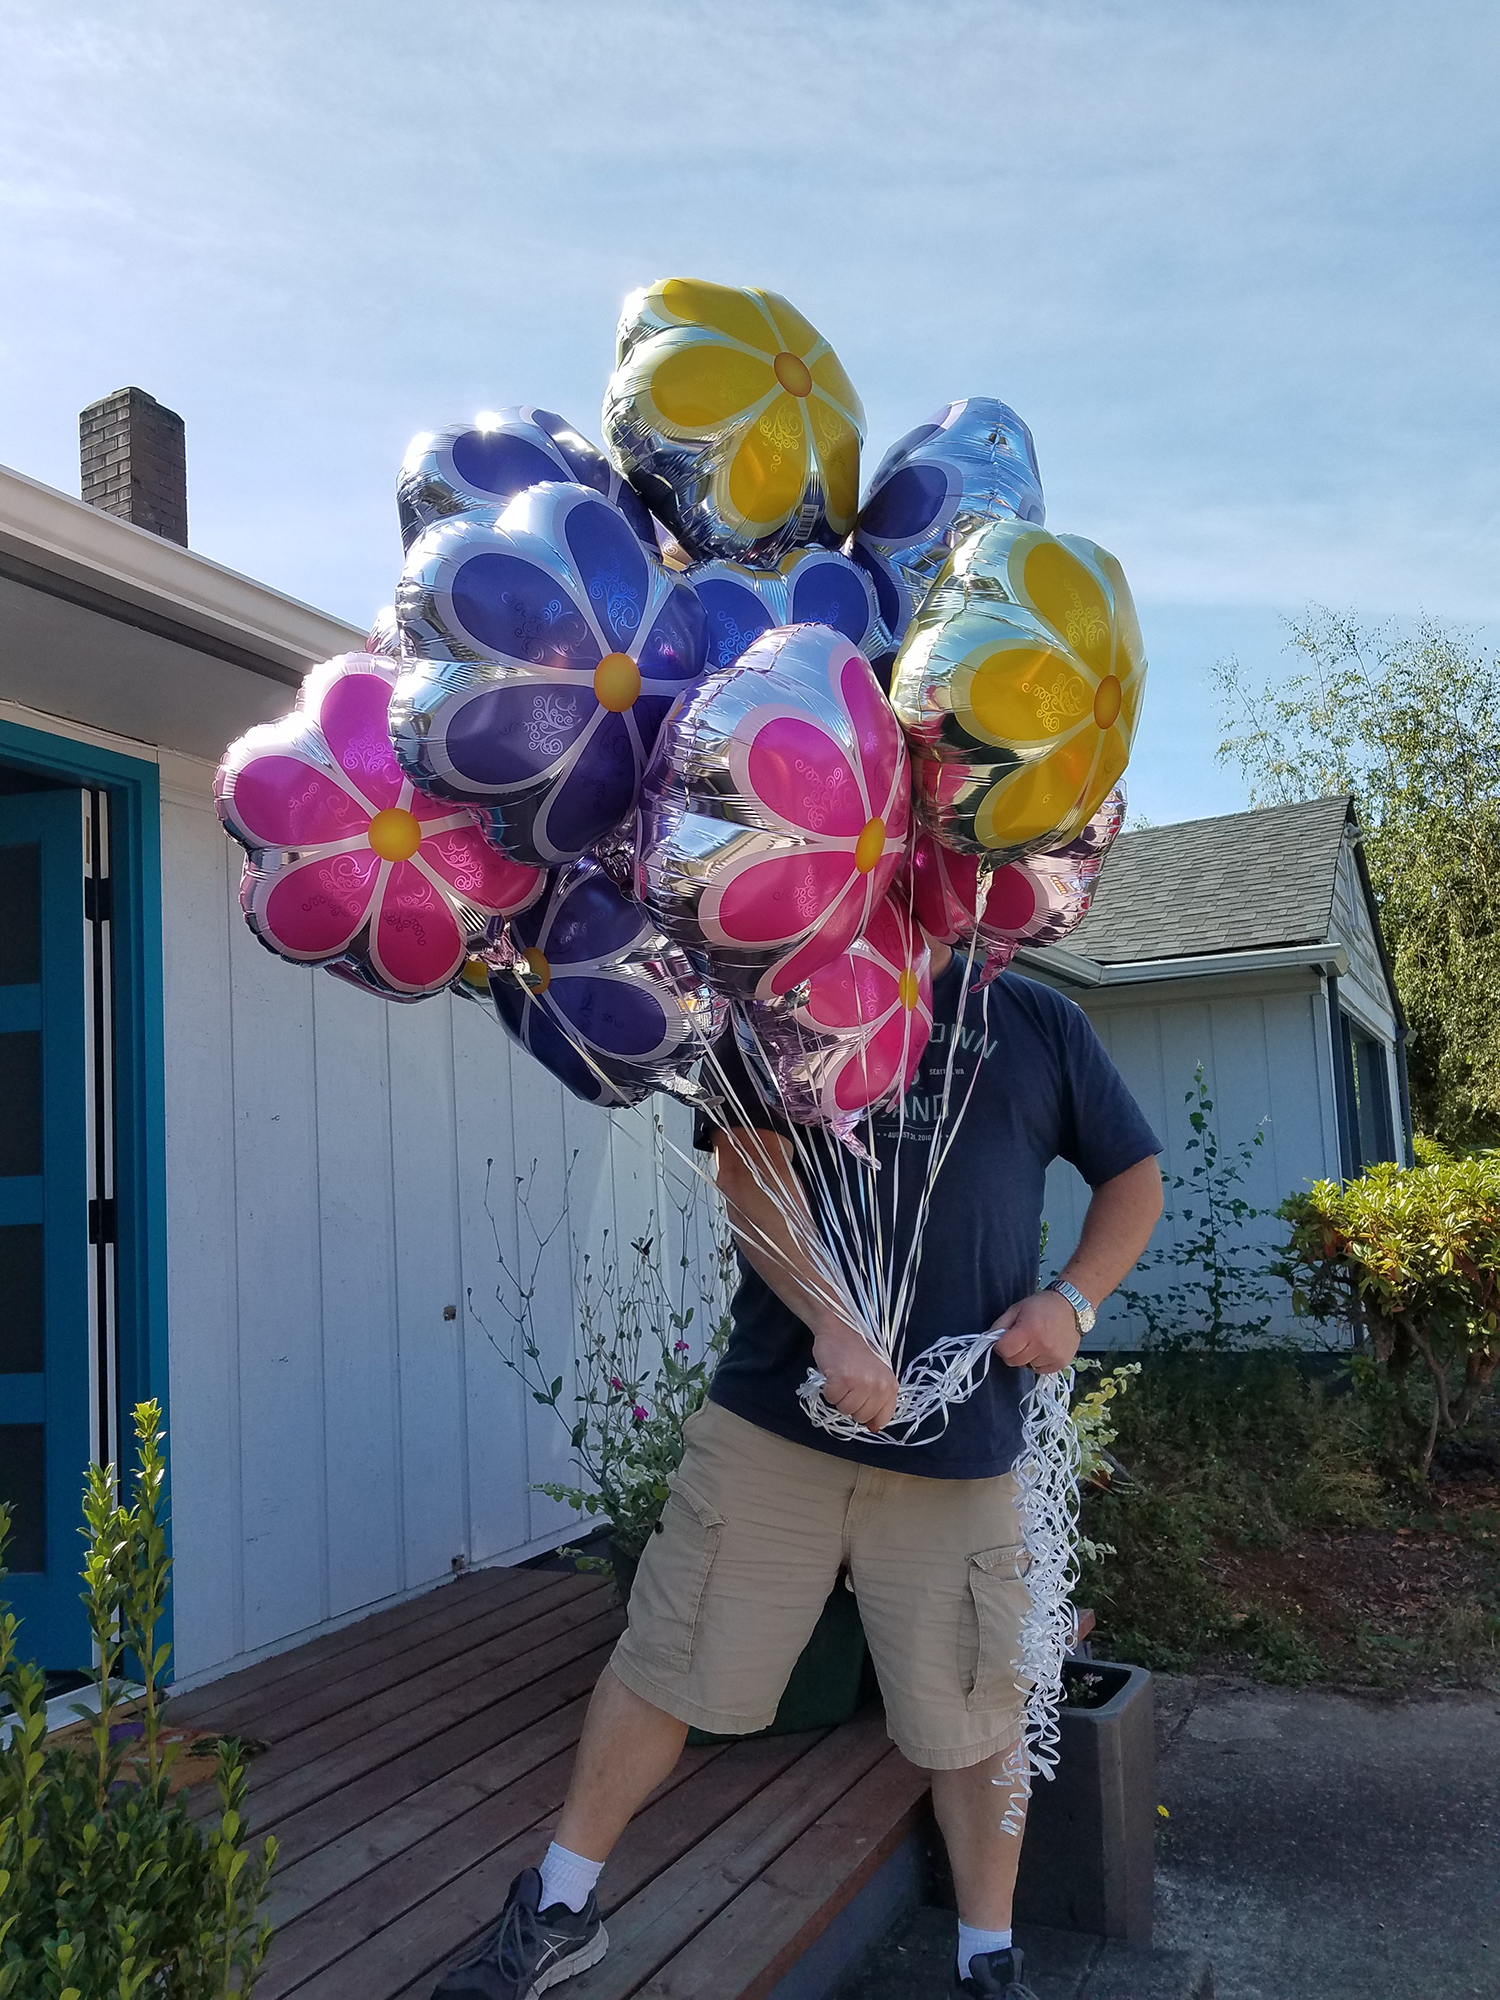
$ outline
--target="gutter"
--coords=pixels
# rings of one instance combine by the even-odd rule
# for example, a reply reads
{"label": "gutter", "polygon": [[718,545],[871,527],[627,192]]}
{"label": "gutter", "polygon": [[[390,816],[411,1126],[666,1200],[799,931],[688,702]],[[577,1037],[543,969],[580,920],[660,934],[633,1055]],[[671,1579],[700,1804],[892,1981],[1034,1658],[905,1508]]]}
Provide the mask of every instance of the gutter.
{"label": "gutter", "polygon": [[351,625],[6,467],[0,467],[0,576],[289,686],[296,686],[311,664],[362,645],[364,635]]}
{"label": "gutter", "polygon": [[1323,943],[1111,964],[1105,963],[1059,945],[1040,949],[1021,948],[1015,955],[1015,963],[1026,968],[1051,973],[1070,984],[1087,988],[1114,987],[1213,976],[1305,969],[1339,977],[1347,975],[1350,965],[1345,947],[1338,940]]}

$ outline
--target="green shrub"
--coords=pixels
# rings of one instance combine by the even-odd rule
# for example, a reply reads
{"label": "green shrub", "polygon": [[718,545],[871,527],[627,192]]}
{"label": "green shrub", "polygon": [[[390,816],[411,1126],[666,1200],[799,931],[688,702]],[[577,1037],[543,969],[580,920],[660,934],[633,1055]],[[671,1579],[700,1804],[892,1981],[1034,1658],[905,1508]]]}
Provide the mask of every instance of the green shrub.
{"label": "green shrub", "polygon": [[1245,1356],[1171,1355],[1152,1359],[1114,1415],[1119,1466],[1105,1488],[1084,1491],[1083,1533],[1109,1560],[1086,1552],[1079,1599],[1095,1607],[1112,1655],[1168,1671],[1184,1669],[1205,1652],[1228,1649],[1253,1655],[1270,1678],[1305,1679],[1317,1657],[1292,1629],[1260,1613],[1239,1614],[1215,1577],[1213,1560],[1220,1547],[1280,1547],[1292,1531],[1309,1526],[1356,1527],[1380,1519],[1381,1483],[1371,1464],[1371,1420],[1365,1406],[1353,1396],[1333,1394],[1296,1358],[1275,1350]]}
{"label": "green shrub", "polygon": [[[85,1598],[97,1653],[98,1712],[90,1717],[91,1748],[47,1741],[45,1676],[16,1657],[17,1619],[8,1610],[0,1620],[0,1689],[14,1708],[13,1734],[0,1753],[0,2000],[217,2000],[252,1988],[268,1943],[271,1927],[256,1919],[276,1850],[270,1838],[257,1858],[243,1844],[245,1780],[239,1745],[220,1743],[218,1762],[219,1822],[204,1832],[168,1790],[177,1745],[162,1741],[162,1677],[171,1649],[156,1640],[171,1566],[161,1508],[164,1476],[158,1406],[152,1401],[136,1408],[138,1463],[133,1504],[117,1503],[112,1469],[91,1467],[85,1491]],[[119,1709],[118,1675],[132,1654],[144,1688],[131,1719],[140,1723],[144,1769],[124,1772],[124,1745],[111,1739]],[[0,1559],[9,1527],[6,1510],[0,1507]]]}
{"label": "green shrub", "polygon": [[1349,1325],[1359,1344],[1352,1366],[1356,1382],[1399,1442],[1398,1449],[1420,1478],[1428,1477],[1439,1436],[1458,1434],[1475,1419],[1500,1359],[1500,1159],[1493,1154],[1456,1159],[1427,1147],[1417,1168],[1381,1164],[1343,1185],[1325,1181],[1289,1198],[1279,1211],[1293,1230],[1277,1272],[1291,1283],[1297,1312]]}

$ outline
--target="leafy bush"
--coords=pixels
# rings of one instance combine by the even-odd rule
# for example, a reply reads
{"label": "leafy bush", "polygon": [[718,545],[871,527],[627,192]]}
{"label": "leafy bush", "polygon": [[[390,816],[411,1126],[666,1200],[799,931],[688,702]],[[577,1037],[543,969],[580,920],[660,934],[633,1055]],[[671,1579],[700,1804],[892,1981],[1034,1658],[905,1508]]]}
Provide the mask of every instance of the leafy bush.
{"label": "leafy bush", "polygon": [[1355,1527],[1379,1519],[1381,1483],[1371,1464],[1371,1414],[1355,1396],[1333,1394],[1286,1353],[1264,1352],[1241,1357],[1163,1356],[1150,1362],[1115,1417],[1118,1455],[1107,1484],[1086,1488],[1082,1511],[1087,1547],[1079,1598],[1095,1606],[1111,1654],[1165,1670],[1183,1670],[1205,1652],[1226,1647],[1255,1656],[1271,1678],[1305,1679],[1317,1662],[1304,1641],[1264,1613],[1239,1614],[1214,1576],[1212,1561],[1220,1547],[1281,1547],[1295,1530],[1312,1525]]}
{"label": "leafy bush", "polygon": [[1426,1479],[1439,1436],[1460,1433],[1476,1416],[1500,1358],[1500,1161],[1491,1155],[1456,1160],[1431,1147],[1415,1169],[1381,1164],[1343,1185],[1326,1181],[1288,1199],[1279,1211],[1293,1231],[1277,1271],[1292,1284],[1296,1311],[1350,1326],[1359,1344],[1353,1363],[1356,1380],[1391,1423],[1413,1470]]}
{"label": "leafy bush", "polygon": [[623,1559],[638,1558],[658,1524],[683,1448],[683,1424],[704,1401],[711,1375],[729,1335],[728,1299],[733,1269],[732,1243],[718,1216],[702,1214],[697,1186],[678,1191],[675,1234],[685,1244],[699,1221],[711,1240],[707,1270],[698,1270],[684,1250],[670,1273],[663,1261],[663,1233],[655,1228],[620,1251],[606,1230],[599,1255],[574,1250],[573,1283],[577,1328],[572,1390],[561,1375],[548,1380],[533,1313],[541,1258],[558,1225],[540,1229],[531,1218],[528,1187],[520,1189],[520,1211],[531,1229],[532,1249],[525,1269],[513,1269],[495,1236],[502,1277],[495,1298],[511,1322],[511,1337],[495,1349],[524,1382],[537,1403],[552,1409],[566,1426],[582,1479],[575,1483],[539,1482],[538,1490],[611,1527],[612,1546]]}
{"label": "leafy bush", "polygon": [[1262,1280],[1269,1274],[1264,1263],[1245,1263],[1242,1246],[1244,1226],[1271,1212],[1251,1205],[1242,1193],[1245,1177],[1265,1136],[1258,1128],[1250,1141],[1226,1150],[1210,1118],[1215,1107],[1198,1064],[1192,1089],[1185,1094],[1192,1134],[1184,1150],[1199,1155],[1187,1175],[1166,1176],[1167,1207],[1163,1221],[1190,1225],[1188,1233],[1151,1250],[1135,1268],[1142,1273],[1165,1269],[1175,1274],[1166,1285],[1147,1291],[1121,1284],[1117,1297],[1143,1323],[1142,1347],[1169,1352],[1192,1348],[1220,1351],[1264,1337],[1272,1318],[1273,1296]]}
{"label": "leafy bush", "polygon": [[[268,1943],[271,1927],[256,1918],[276,1849],[272,1839],[256,1859],[241,1842],[246,1785],[239,1745],[220,1743],[218,1761],[219,1823],[202,1832],[168,1790],[177,1745],[162,1741],[162,1676],[171,1648],[156,1641],[171,1566],[161,1509],[163,1482],[159,1407],[152,1401],[136,1408],[138,1462],[133,1505],[117,1504],[112,1469],[90,1467],[85,1493],[85,1601],[96,1647],[98,1712],[90,1717],[91,1749],[47,1741],[45,1676],[16,1657],[17,1619],[8,1610],[0,1621],[0,1689],[14,1708],[13,1734],[0,1753],[0,2000],[217,2000],[252,1988]],[[144,1767],[126,1771],[124,1745],[117,1739],[118,1675],[131,1654],[142,1678],[142,1696],[130,1707],[141,1734]],[[0,1558],[10,1524],[0,1507]]]}

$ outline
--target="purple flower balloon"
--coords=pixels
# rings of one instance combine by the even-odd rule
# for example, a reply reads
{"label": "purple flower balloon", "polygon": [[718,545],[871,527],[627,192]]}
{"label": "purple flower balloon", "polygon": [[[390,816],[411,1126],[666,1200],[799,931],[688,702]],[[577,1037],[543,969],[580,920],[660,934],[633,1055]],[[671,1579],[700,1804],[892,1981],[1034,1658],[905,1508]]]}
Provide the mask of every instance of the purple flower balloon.
{"label": "purple flower balloon", "polygon": [[994,398],[972,397],[949,404],[897,441],[875,470],[848,552],[872,578],[882,617],[896,645],[952,550],[972,528],[1000,517],[1044,524],[1045,507],[1033,441],[1027,424],[1010,408]]}
{"label": "purple flower balloon", "polygon": [[581,860],[558,871],[543,899],[505,928],[491,954],[490,989],[499,1018],[519,1043],[581,1099],[608,1107],[636,1103],[657,1088],[693,1097],[687,1073],[728,1022],[727,1004],[716,996],[679,947],[670,944],[641,908],[622,895],[593,860]]}
{"label": "purple flower balloon", "polygon": [[567,481],[594,489],[620,509],[638,538],[655,552],[657,544],[651,517],[638,495],[593,444],[557,414],[529,406],[512,406],[497,412],[483,412],[470,424],[456,424],[417,435],[409,447],[398,476],[397,498],[403,543],[408,549],[419,534],[437,520],[484,507],[502,506],[536,484]]}
{"label": "purple flower balloon", "polygon": [[642,772],[672,700],[704,672],[707,637],[705,614],[693,590],[643,547],[613,504],[575,483],[532,486],[502,510],[468,513],[429,527],[414,543],[398,590],[397,609],[408,666],[391,707],[391,737],[403,769],[431,795],[479,806],[491,841],[514,858],[549,867],[579,857],[633,809]]}
{"label": "purple flower balloon", "polygon": [[894,651],[878,610],[874,586],[867,573],[847,557],[833,550],[815,548],[793,551],[775,569],[761,570],[730,561],[713,561],[688,570],[687,577],[703,604],[709,627],[708,663],[710,670],[732,666],[761,634],[776,627],[818,623],[840,633],[871,660]]}

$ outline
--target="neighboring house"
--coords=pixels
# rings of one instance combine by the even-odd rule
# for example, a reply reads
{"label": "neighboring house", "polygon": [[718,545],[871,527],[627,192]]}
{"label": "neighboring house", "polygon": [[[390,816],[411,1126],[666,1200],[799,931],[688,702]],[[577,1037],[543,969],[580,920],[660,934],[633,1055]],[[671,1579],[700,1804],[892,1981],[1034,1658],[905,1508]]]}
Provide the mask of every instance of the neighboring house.
{"label": "neighboring house", "polygon": [[569,1236],[597,1251],[605,1225],[638,1236],[659,1199],[650,1123],[584,1107],[510,1043],[486,1008],[448,997],[389,1007],[322,973],[280,963],[250,937],[236,903],[240,859],[212,810],[213,769],[230,739],[289,708],[309,664],[361,644],[361,633],[188,551],[180,427],[151,400],[131,391],[85,415],[85,490],[154,522],[156,532],[0,470],[0,1496],[15,1509],[7,1597],[24,1619],[21,1647],[51,1669],[86,1667],[91,1651],[78,1595],[80,1492],[88,1458],[128,1456],[130,1407],[151,1394],[169,1411],[176,1674],[200,1679],[472,1565],[555,1547],[573,1515],[530,1489],[533,1480],[566,1476],[563,1428],[508,1373],[487,1334],[507,1331],[495,1307],[496,1243],[528,1245],[515,1185],[536,1167],[533,1214],[543,1228],[570,1209],[540,1264],[537,1311],[553,1375],[569,1371]]}
{"label": "neighboring house", "polygon": [[[1064,946],[1021,954],[1017,969],[1056,986],[1082,1006],[1165,1144],[1163,1171],[1187,1176],[1199,1155],[1188,1148],[1195,1070],[1201,1063],[1225,1159],[1262,1130],[1242,1192],[1255,1207],[1272,1211],[1287,1194],[1321,1178],[1344,1178],[1379,1160],[1410,1161],[1411,1130],[1404,1052],[1405,1025],[1380,931],[1352,800],[1339,796],[1122,834],[1108,857],[1089,913]],[[1058,1162],[1048,1180],[1049,1241],[1055,1253],[1075,1242],[1087,1193],[1073,1169]],[[1095,1346],[1130,1345],[1141,1329],[1117,1301],[1101,1315]],[[1246,1227],[1242,1262],[1276,1241],[1281,1226],[1269,1215]],[[1288,1295],[1273,1282],[1278,1299],[1272,1334],[1293,1332]],[[1164,1219],[1155,1243],[1171,1243],[1173,1224]]]}

